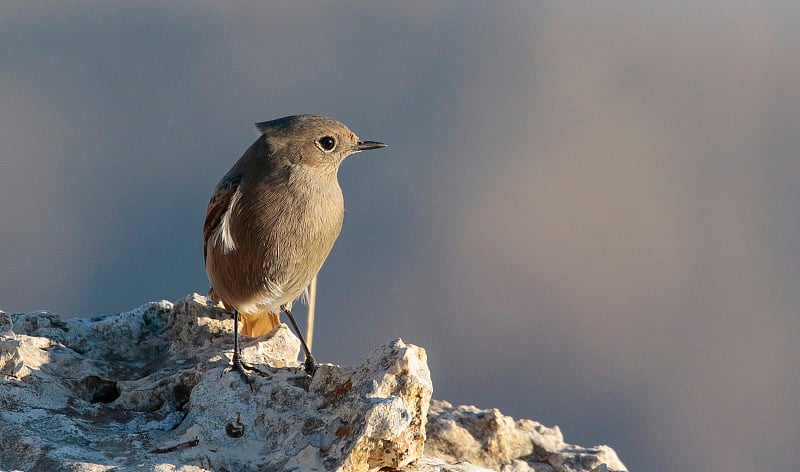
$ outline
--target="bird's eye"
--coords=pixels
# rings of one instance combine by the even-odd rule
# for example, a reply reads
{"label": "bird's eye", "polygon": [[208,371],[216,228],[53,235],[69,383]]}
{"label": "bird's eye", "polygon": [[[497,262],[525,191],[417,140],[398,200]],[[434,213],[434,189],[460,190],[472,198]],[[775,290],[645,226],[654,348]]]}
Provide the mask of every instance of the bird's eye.
{"label": "bird's eye", "polygon": [[318,144],[321,149],[326,152],[329,152],[333,150],[336,144],[336,140],[330,136],[324,136],[318,140]]}

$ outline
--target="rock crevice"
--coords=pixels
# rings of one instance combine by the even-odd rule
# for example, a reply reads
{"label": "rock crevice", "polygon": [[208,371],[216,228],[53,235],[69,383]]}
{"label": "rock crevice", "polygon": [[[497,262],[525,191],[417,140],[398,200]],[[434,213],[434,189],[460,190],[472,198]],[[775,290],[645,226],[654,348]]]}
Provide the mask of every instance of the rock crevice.
{"label": "rock crevice", "polygon": [[244,361],[260,369],[246,381],[236,372],[229,371],[233,325],[230,315],[204,297],[195,294],[178,301],[150,303],[130,312],[89,319],[62,320],[58,315],[45,311],[12,315],[0,314],[0,470],[112,470],[207,471],[228,470],[367,471],[390,470],[427,471],[579,471],[626,470],[611,448],[583,448],[566,444],[558,428],[549,428],[530,420],[515,421],[496,410],[483,410],[431,400],[432,388],[425,350],[398,339],[376,349],[359,367],[321,366],[312,380],[298,364],[299,342],[283,324],[267,336],[242,342]]}

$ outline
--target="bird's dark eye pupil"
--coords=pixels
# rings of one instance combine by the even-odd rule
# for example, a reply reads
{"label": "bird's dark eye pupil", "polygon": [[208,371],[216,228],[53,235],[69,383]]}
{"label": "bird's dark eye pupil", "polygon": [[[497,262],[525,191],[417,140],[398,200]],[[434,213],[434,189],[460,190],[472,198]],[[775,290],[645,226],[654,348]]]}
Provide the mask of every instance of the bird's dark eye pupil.
{"label": "bird's dark eye pupil", "polygon": [[335,146],[336,142],[334,138],[330,136],[325,136],[319,139],[319,143],[323,150],[328,151],[332,150]]}

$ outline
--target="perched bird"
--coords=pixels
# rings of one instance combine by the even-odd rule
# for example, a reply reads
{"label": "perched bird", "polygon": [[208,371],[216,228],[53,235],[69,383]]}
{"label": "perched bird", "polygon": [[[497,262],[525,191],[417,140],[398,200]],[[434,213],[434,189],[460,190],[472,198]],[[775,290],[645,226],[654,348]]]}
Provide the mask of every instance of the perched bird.
{"label": "perched bird", "polygon": [[343,124],[329,117],[310,115],[295,115],[255,124],[260,136],[220,181],[214,190],[208,206],[203,233],[205,265],[211,283],[210,296],[234,313],[234,341],[233,368],[244,372],[238,342],[240,321],[242,333],[253,337],[265,334],[279,324],[279,311],[286,312],[305,351],[305,371],[312,375],[317,365],[298,328],[291,311],[292,302],[304,292],[327,258],[341,230],[344,213],[343,195],[337,178],[339,166],[346,157],[357,152],[387,147],[384,143],[361,140]]}

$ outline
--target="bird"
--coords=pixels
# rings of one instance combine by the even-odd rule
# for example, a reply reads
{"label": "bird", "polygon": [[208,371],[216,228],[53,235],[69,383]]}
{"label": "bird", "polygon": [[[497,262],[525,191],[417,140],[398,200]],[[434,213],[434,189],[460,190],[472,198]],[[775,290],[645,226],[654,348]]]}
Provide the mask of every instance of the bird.
{"label": "bird", "polygon": [[207,209],[203,230],[205,267],[210,283],[209,297],[233,313],[234,329],[232,368],[245,374],[239,346],[239,333],[251,336],[261,336],[280,324],[280,311],[286,313],[304,350],[304,371],[312,376],[318,365],[300,332],[291,310],[293,302],[303,294],[324,263],[341,231],[344,215],[344,198],[337,178],[340,165],[348,156],[360,152],[388,147],[382,142],[361,140],[343,123],[325,116],[301,114],[255,123],[259,136],[214,188]]}

